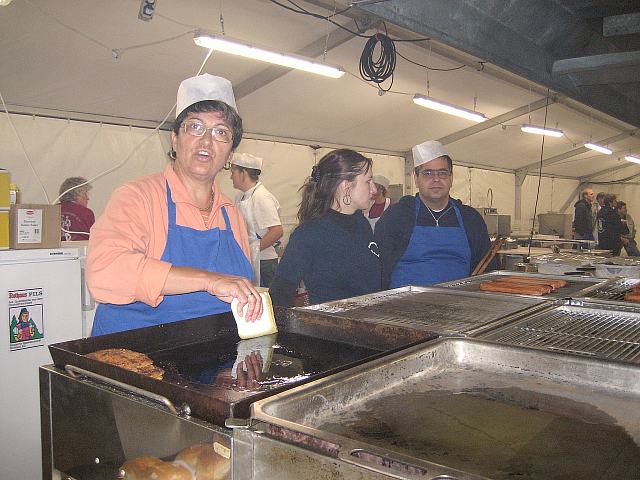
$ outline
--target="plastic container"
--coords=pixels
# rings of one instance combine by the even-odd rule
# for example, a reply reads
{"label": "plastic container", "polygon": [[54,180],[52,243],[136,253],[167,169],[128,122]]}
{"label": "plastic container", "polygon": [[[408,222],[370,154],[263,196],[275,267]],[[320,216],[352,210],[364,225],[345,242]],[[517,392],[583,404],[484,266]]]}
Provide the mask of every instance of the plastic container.
{"label": "plastic container", "polygon": [[10,205],[20,204],[20,191],[16,183],[10,183],[9,188],[9,201]]}

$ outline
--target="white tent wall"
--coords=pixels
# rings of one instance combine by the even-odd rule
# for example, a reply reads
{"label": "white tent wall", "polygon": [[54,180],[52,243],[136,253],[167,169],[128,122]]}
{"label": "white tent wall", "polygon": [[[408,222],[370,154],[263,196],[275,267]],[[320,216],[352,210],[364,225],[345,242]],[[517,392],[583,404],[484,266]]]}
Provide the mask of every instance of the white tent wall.
{"label": "white tent wall", "polygon": [[[67,176],[82,176],[91,178],[131,157],[126,164],[94,182],[89,205],[99,217],[115,187],[139,176],[162,170],[167,161],[170,133],[165,131],[154,133],[151,129],[13,114],[11,118],[39,177],[43,183],[50,202],[57,197],[60,184]],[[280,200],[282,221],[285,227],[285,239],[296,224],[296,215],[300,199],[298,190],[309,174],[314,163],[331,149],[327,148],[315,149],[309,146],[261,139],[244,138],[238,150],[265,158],[265,164],[261,178],[266,187]],[[455,166],[452,196],[475,207],[486,207],[491,204],[500,214],[512,215],[512,230],[517,231],[530,231],[538,184],[538,176],[528,176],[523,184],[521,222],[515,222],[515,181],[513,173]],[[20,143],[6,116],[0,117],[0,143],[3,147],[0,159],[0,166],[9,170],[13,181],[20,187],[23,203],[47,203],[46,198],[37,180],[28,165]],[[573,195],[579,180],[542,177],[537,213],[556,212]],[[362,152],[374,160],[374,173],[386,175],[392,184],[404,184],[405,160],[399,156],[370,153]],[[594,185],[594,190],[615,193],[628,204],[630,213],[635,217],[640,218],[640,194],[639,185]],[[222,171],[217,180],[223,192],[233,198],[237,192],[233,189],[228,172]],[[564,213],[574,214],[572,199]],[[405,186],[405,192],[413,192],[414,186]],[[615,173],[602,180],[619,178]],[[494,195],[491,202],[489,188]]]}

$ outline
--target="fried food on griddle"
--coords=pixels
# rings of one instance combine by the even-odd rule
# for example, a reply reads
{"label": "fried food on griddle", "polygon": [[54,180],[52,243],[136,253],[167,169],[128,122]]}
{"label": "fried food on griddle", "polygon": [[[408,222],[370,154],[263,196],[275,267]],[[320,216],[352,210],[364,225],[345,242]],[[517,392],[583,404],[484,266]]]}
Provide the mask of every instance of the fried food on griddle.
{"label": "fried food on griddle", "polygon": [[110,364],[147,376],[157,379],[162,379],[164,374],[164,370],[153,364],[153,360],[143,353],[121,348],[114,348],[101,350],[87,354],[86,356],[95,360]]}

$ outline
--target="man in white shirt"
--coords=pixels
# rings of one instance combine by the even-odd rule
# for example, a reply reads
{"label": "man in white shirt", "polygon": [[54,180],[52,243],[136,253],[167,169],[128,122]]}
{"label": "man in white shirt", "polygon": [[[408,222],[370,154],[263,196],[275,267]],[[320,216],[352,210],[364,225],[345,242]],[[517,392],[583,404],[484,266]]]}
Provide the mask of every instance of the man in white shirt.
{"label": "man in white shirt", "polygon": [[278,262],[278,256],[274,248],[283,234],[283,230],[279,215],[279,202],[266,188],[259,180],[263,163],[263,159],[247,153],[235,153],[231,162],[231,179],[234,187],[242,192],[236,196],[235,203],[240,207],[246,222],[252,254],[251,262],[254,270],[254,283],[258,284],[263,287],[268,287],[274,277]]}

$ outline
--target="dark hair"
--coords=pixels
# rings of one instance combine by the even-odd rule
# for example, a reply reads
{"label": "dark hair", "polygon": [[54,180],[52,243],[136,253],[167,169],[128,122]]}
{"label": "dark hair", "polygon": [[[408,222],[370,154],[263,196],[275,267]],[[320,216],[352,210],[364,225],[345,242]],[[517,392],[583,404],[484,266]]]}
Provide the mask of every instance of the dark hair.
{"label": "dark hair", "polygon": [[616,196],[612,194],[605,194],[604,197],[603,201],[604,205],[611,207],[614,207],[615,205],[614,203],[616,199]]}
{"label": "dark hair", "polygon": [[[446,155],[442,155],[447,161],[448,168],[450,172],[452,172],[453,166],[452,160],[450,156]],[[416,176],[418,176],[420,167],[422,167],[423,164],[420,165],[414,168],[414,172]],[[434,159],[431,160],[435,160],[435,157]],[[439,158],[441,157],[436,157]]]}
{"label": "dark hair", "polygon": [[625,207],[627,206],[626,202],[622,201],[618,201],[616,207],[618,209]]}
{"label": "dark hair", "polygon": [[[216,100],[204,100],[192,104],[181,112],[176,119],[173,125],[173,132],[177,135],[179,135],[180,130],[189,113],[219,112],[232,129],[233,140],[232,141],[232,150],[236,149],[242,139],[243,133],[242,119],[238,114],[235,109],[224,102]],[[170,152],[169,156],[173,159]]]}
{"label": "dark hair", "polygon": [[605,197],[607,194],[603,192],[599,192],[596,196],[596,200],[600,199],[605,198]]}
{"label": "dark hair", "polygon": [[235,167],[241,171],[243,170],[247,172],[250,178],[254,181],[258,181],[261,173],[261,169],[255,169],[242,166],[235,164],[231,163],[231,168]]}
{"label": "dark hair", "polygon": [[301,188],[302,197],[297,216],[300,223],[324,216],[330,210],[336,195],[337,188],[343,180],[352,181],[359,175],[368,171],[372,168],[372,160],[355,151],[348,149],[336,149],[324,155],[313,169],[312,174]]}

